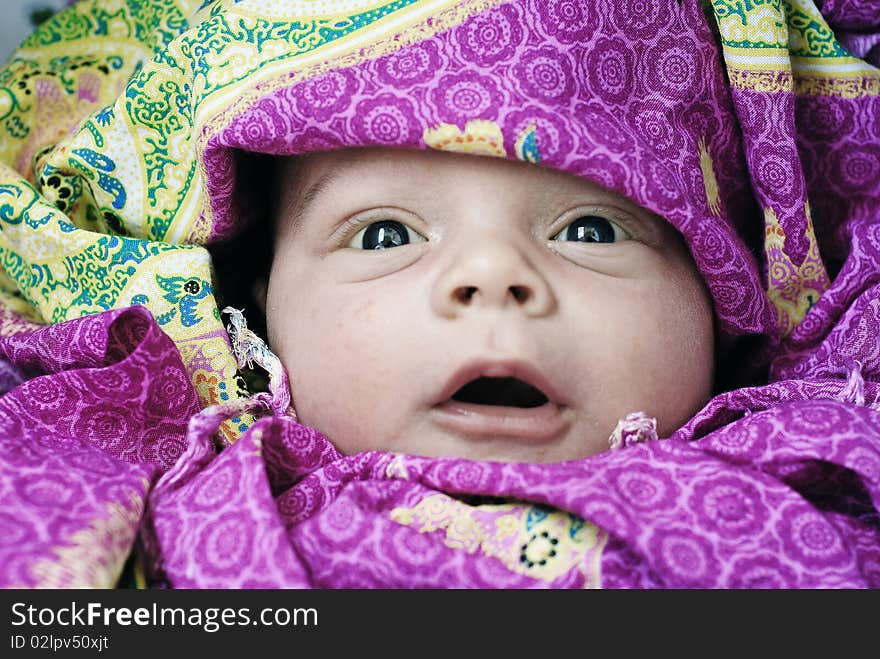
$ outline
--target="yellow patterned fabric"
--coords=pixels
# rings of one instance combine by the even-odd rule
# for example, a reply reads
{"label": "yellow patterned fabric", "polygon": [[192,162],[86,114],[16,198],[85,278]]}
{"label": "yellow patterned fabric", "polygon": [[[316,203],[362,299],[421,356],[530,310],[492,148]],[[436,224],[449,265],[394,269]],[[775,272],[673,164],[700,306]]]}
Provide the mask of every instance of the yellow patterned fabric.
{"label": "yellow patterned fabric", "polygon": [[880,72],[861,59],[853,56],[843,48],[817,7],[811,0],[713,0],[712,5],[716,16],[731,84],[736,88],[753,89],[764,92],[791,91],[828,94],[847,98],[880,93]]}
{"label": "yellow patterned fabric", "polygon": [[537,506],[518,503],[470,505],[443,494],[426,496],[413,508],[399,507],[390,512],[391,519],[403,525],[413,527],[423,533],[440,532],[444,534],[443,542],[448,547],[499,559],[513,572],[551,583],[569,572],[577,572],[585,588],[599,588],[601,584],[600,564],[602,549],[608,538],[608,534],[596,526],[574,515]]}
{"label": "yellow patterned fabric", "polygon": [[[203,405],[232,402],[248,395],[218,312],[212,262],[205,245],[233,233],[235,223],[216,219],[205,186],[203,151],[210,137],[229,124],[230,118],[270,88],[291,84],[290,70],[301,80],[328,68],[377,56],[456,24],[494,2],[369,2],[361,0],[315,3],[309,2],[166,0],[146,2],[82,0],[40,25],[0,72],[0,217],[4,222],[0,238],[0,300],[4,307],[2,331],[8,333],[134,304],[145,305],[178,346]],[[244,431],[253,419],[243,414],[222,426],[228,442]]]}

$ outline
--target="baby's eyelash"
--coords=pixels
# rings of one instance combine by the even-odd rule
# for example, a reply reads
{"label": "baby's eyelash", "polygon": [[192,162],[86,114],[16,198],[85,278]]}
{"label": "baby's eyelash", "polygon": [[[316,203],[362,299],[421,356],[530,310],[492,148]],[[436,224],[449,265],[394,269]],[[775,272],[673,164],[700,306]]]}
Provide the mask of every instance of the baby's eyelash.
{"label": "baby's eyelash", "polygon": [[[604,243],[615,243],[627,240],[631,237],[628,231],[622,227],[619,222],[594,213],[578,213],[561,228],[551,239],[555,241],[562,240],[593,244]],[[579,227],[575,227],[579,223],[583,224]]]}
{"label": "baby's eyelash", "polygon": [[347,244],[350,239],[355,235],[360,228],[369,223],[369,221],[364,222],[363,218],[352,217],[345,220],[335,228],[330,238],[334,244],[343,245]]}
{"label": "baby's eyelash", "polygon": [[352,244],[359,234],[369,230],[372,225],[380,224],[395,225],[402,227],[406,235],[405,244],[423,242],[428,240],[419,229],[415,228],[419,223],[412,220],[408,214],[388,208],[377,208],[348,218],[338,224],[331,235],[331,242],[338,247],[361,249],[358,245]]}
{"label": "baby's eyelash", "polygon": [[346,246],[351,239],[361,230],[374,222],[384,220],[391,220],[398,221],[393,213],[377,209],[377,212],[360,213],[349,217],[336,225],[330,239],[333,244],[340,246]]}
{"label": "baby's eyelash", "polygon": [[576,221],[583,218],[594,217],[605,221],[612,225],[619,241],[639,237],[639,221],[628,214],[613,207],[597,206],[583,206],[568,211],[559,216],[559,219],[554,222],[550,230],[551,237],[557,237]]}

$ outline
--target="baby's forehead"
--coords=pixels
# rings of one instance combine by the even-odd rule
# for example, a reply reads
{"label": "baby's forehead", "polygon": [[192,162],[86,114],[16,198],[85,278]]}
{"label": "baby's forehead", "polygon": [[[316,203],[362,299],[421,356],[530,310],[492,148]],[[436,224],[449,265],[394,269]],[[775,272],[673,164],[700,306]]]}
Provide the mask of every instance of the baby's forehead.
{"label": "baby's forehead", "polygon": [[567,190],[614,193],[595,182],[560,171],[530,163],[489,156],[439,151],[396,148],[350,148],[306,154],[287,158],[283,168],[285,185],[294,187],[299,195],[308,195],[310,190],[317,189],[323,190],[338,186],[381,186],[405,190],[428,190],[442,182],[454,183],[457,177],[477,176],[489,180],[497,180],[499,188],[489,188],[486,192],[498,192],[502,186],[526,183],[539,186],[551,192],[563,192]]}
{"label": "baby's forehead", "polygon": [[378,148],[350,148],[286,157],[282,170],[281,217],[291,218],[295,234],[304,226],[327,221],[327,217],[347,208],[352,210],[369,206],[402,206],[409,210],[447,213],[456,201],[494,207],[501,205],[519,215],[532,213],[542,217],[564,212],[578,205],[618,209],[643,222],[665,225],[659,231],[675,231],[667,222],[630,199],[586,178],[536,164],[496,157],[439,151],[382,147]]}
{"label": "baby's forehead", "polygon": [[324,187],[341,181],[347,177],[352,178],[355,182],[371,172],[392,170],[396,168],[402,169],[403,162],[408,156],[402,150],[367,148],[314,152],[286,158],[282,169],[283,177],[287,183],[294,183],[301,193],[321,180]]}

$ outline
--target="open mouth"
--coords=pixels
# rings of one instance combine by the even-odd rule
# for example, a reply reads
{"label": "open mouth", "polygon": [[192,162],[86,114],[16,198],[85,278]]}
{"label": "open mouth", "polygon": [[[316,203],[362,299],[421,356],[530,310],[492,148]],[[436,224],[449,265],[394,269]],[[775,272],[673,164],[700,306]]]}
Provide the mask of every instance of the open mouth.
{"label": "open mouth", "polygon": [[452,395],[452,399],[459,402],[492,406],[500,406],[522,408],[533,408],[542,406],[548,402],[548,397],[537,388],[517,378],[509,377],[479,377],[463,386]]}
{"label": "open mouth", "polygon": [[432,417],[442,429],[458,438],[539,443],[552,442],[564,436],[571,426],[574,414],[558,391],[553,389],[553,384],[536,369],[526,362],[500,362],[476,361],[459,369],[441,393],[432,410]]}

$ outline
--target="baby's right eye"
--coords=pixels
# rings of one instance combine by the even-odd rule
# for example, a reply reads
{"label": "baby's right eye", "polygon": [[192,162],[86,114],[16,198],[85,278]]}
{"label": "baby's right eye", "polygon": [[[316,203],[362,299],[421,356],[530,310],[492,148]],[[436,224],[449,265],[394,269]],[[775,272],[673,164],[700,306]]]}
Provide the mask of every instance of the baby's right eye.
{"label": "baby's right eye", "polygon": [[426,241],[423,236],[403,223],[392,220],[383,220],[370,223],[355,235],[349,243],[349,247],[367,250],[382,250],[413,243]]}
{"label": "baby's right eye", "polygon": [[569,241],[587,243],[612,243],[627,239],[627,234],[615,223],[603,217],[592,215],[584,215],[574,220],[553,237],[553,240],[562,241]]}

